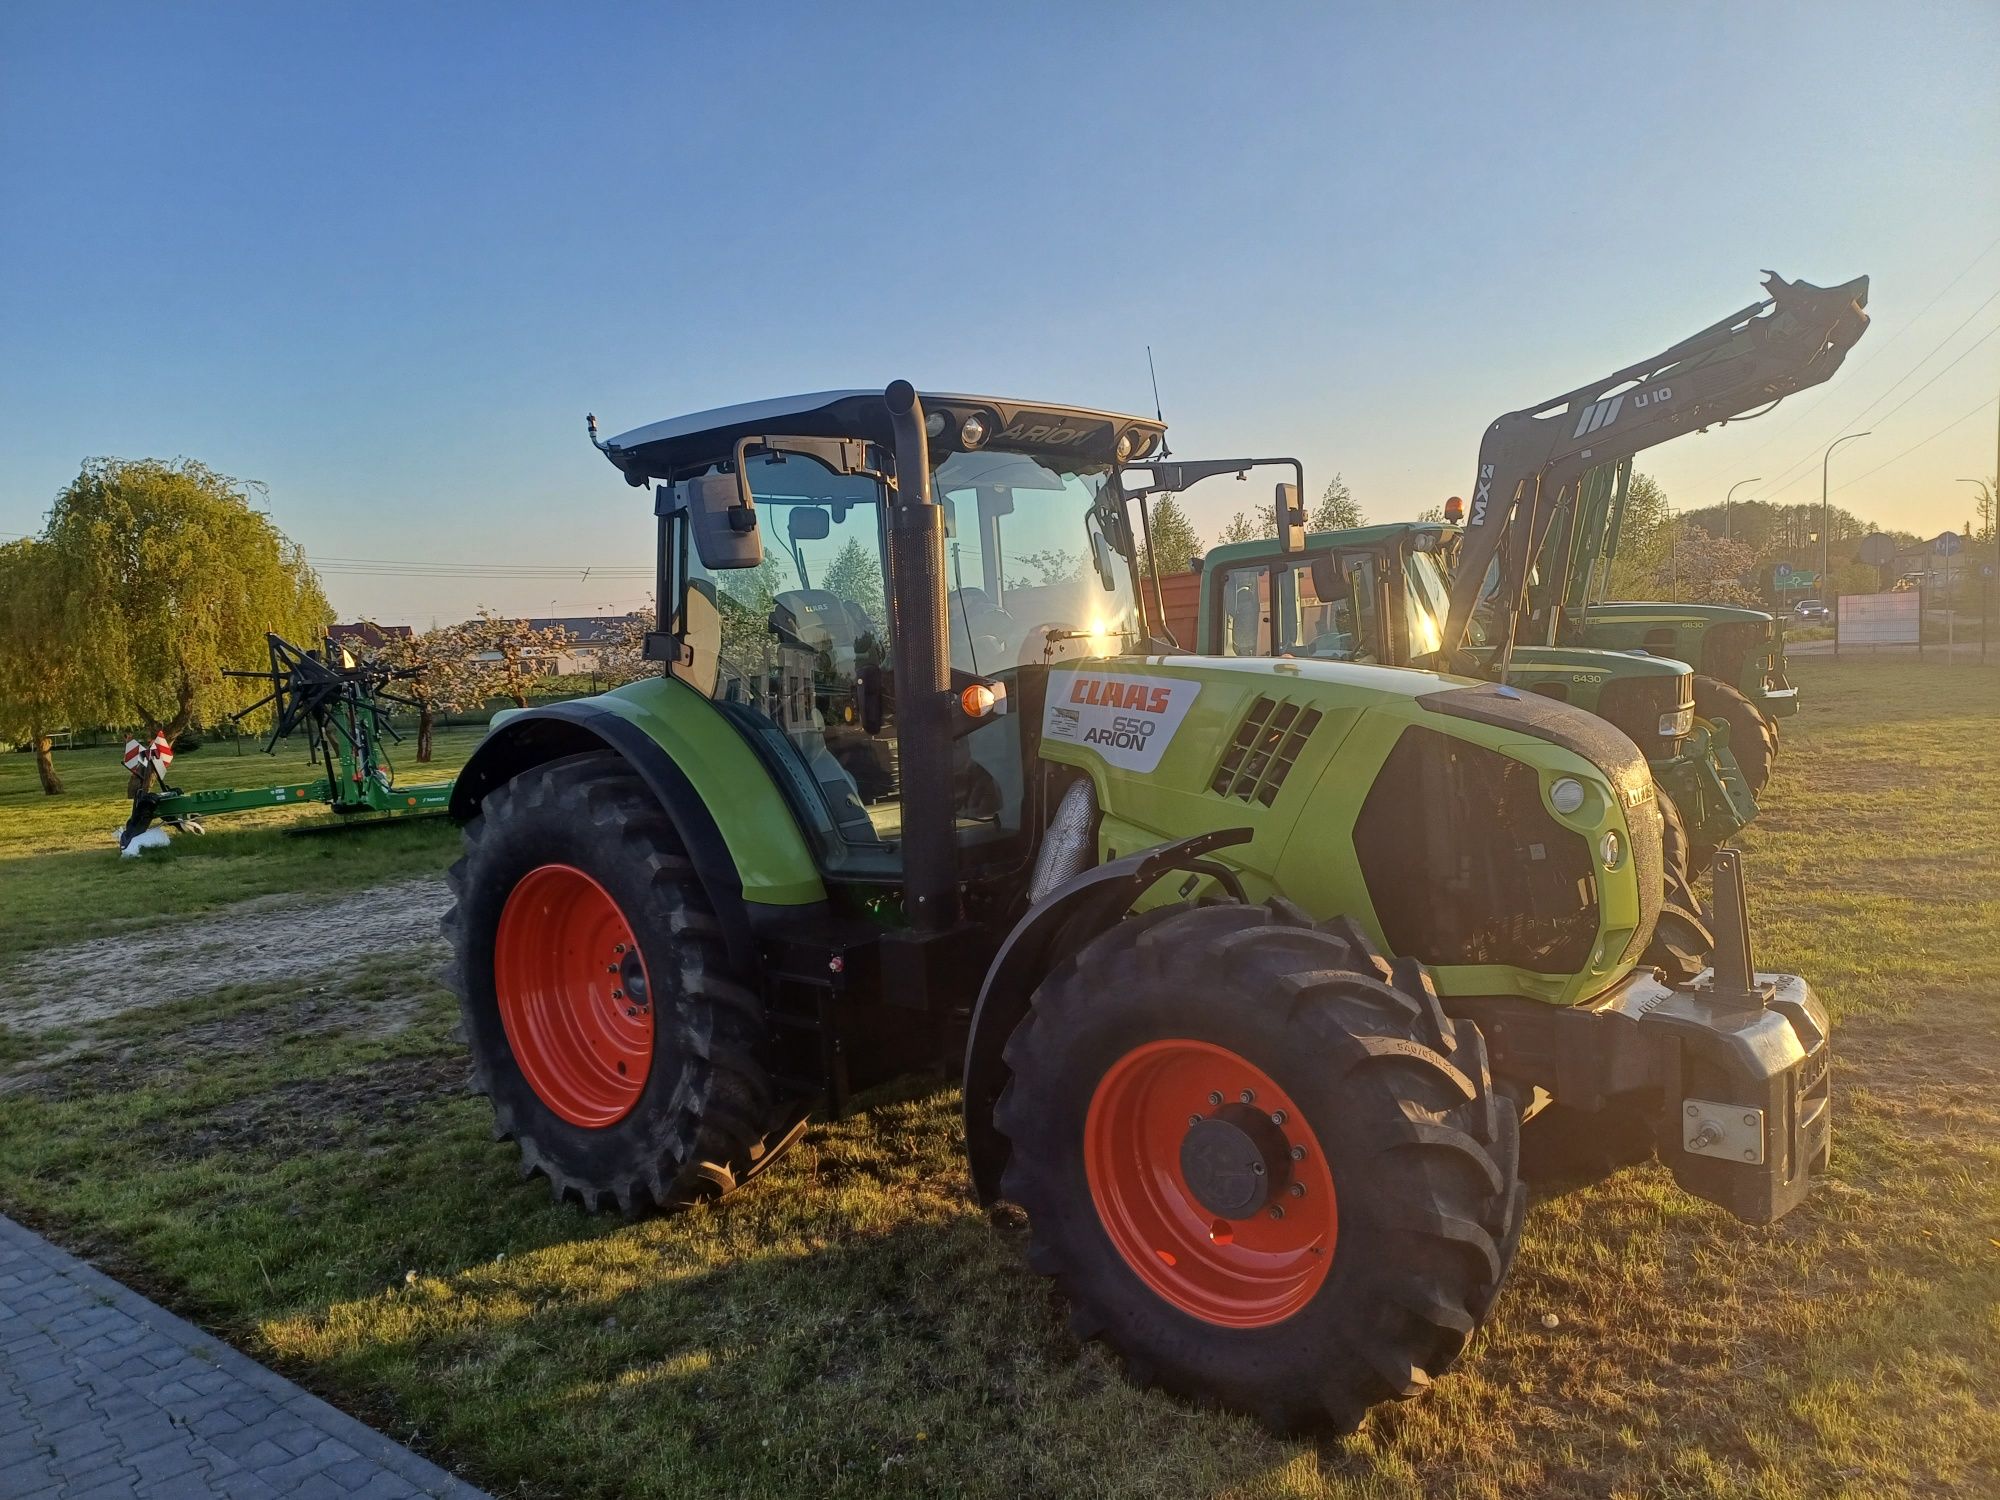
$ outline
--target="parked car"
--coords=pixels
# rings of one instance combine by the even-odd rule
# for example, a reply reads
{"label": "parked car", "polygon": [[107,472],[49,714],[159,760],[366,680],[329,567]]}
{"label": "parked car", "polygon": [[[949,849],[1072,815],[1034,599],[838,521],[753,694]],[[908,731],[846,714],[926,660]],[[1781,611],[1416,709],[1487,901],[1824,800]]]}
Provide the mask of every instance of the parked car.
{"label": "parked car", "polygon": [[1793,617],[1802,622],[1830,622],[1833,616],[1831,608],[1817,598],[1799,601],[1793,608]]}

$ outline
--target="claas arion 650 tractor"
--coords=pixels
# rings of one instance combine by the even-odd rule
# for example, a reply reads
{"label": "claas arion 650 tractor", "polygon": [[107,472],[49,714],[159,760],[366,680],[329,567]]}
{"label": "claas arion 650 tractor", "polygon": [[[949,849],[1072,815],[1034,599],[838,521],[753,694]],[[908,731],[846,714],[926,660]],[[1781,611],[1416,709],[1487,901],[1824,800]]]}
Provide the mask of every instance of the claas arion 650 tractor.
{"label": "claas arion 650 tractor", "polygon": [[902,382],[721,409],[650,425],[598,445],[632,485],[654,487],[661,618],[647,645],[660,676],[499,720],[456,781],[451,810],[465,828],[447,928],[476,1078],[527,1169],[588,1208],[665,1209],[730,1192],[778,1157],[815,1107],[843,1110],[852,1091],[928,1063],[959,1073],[973,1188],[1027,1211],[1030,1265],[1058,1282],[1079,1333],[1108,1341],[1134,1378],[1291,1427],[1355,1424],[1373,1403],[1415,1394],[1450,1366],[1495,1301],[1522,1231],[1519,1121],[1546,1099],[1642,1109],[1681,1185],[1756,1223],[1796,1205],[1829,1152],[1828,1022],[1804,979],[1752,968],[1732,853],[1719,866],[1720,944],[1713,967],[1675,984],[1643,962],[1662,901],[1662,823],[1644,755],[1605,720],[1502,684],[1332,661],[1218,658],[1172,653],[1137,586],[1150,523],[1132,471],[1165,447],[1160,421],[1043,403],[917,392]]}

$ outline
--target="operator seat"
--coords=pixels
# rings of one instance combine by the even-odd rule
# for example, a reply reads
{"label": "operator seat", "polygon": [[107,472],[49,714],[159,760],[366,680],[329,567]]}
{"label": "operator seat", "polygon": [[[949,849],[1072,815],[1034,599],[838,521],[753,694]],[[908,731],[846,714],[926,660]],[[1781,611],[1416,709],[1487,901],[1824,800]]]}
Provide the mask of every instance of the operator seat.
{"label": "operator seat", "polygon": [[952,665],[961,670],[990,672],[1009,661],[1018,632],[1012,614],[992,603],[982,587],[970,586],[949,592],[947,603]]}
{"label": "operator seat", "polygon": [[[854,682],[861,668],[880,658],[879,635],[862,606],[824,588],[781,591],[774,599],[771,626],[782,648],[810,655],[812,684],[810,709],[785,727],[834,807],[856,807],[895,794],[895,768],[886,743],[863,729],[854,715]],[[821,696],[827,698],[833,722],[818,708]]]}

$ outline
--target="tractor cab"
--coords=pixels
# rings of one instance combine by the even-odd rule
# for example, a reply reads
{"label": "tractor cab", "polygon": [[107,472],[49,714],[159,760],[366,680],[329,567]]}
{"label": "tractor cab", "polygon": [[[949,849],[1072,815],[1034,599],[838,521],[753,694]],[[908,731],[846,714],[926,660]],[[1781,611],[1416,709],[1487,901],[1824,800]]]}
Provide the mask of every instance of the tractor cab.
{"label": "tractor cab", "polygon": [[[713,702],[779,776],[831,876],[894,879],[903,867],[911,677],[892,622],[892,600],[913,597],[915,580],[897,577],[891,533],[897,494],[891,435],[880,392],[837,391],[708,411],[631,431],[600,445],[631,482],[656,484],[662,624],[647,648],[670,674]],[[1022,741],[1052,664],[1087,654],[1106,655],[1145,641],[1116,466],[1161,444],[1162,425],[1139,417],[975,396],[923,395],[930,487],[943,528],[942,631],[948,681],[950,830],[964,871],[1020,862],[1032,748]]]}

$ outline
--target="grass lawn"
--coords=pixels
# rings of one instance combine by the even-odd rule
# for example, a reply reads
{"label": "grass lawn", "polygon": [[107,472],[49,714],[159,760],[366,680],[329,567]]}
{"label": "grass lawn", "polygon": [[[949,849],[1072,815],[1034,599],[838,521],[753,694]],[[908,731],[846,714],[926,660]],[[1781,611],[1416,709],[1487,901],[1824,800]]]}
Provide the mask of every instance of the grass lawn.
{"label": "grass lawn", "polygon": [[[1076,1346],[1054,1297],[1021,1262],[1017,1228],[973,1206],[959,1150],[955,1090],[913,1080],[850,1120],[822,1126],[756,1185],[722,1207],[634,1223],[554,1208],[490,1139],[485,1102],[467,1096],[453,1010],[417,954],[381,952],[302,984],[227,989],[100,1023],[46,1063],[17,1035],[0,1065],[0,1205],[503,1496],[709,1495],[1866,1496],[2000,1493],[2000,670],[1808,659],[1764,817],[1746,840],[1760,962],[1808,974],[1837,1017],[1834,1173],[1808,1204],[1772,1228],[1752,1229],[1678,1193],[1657,1165],[1536,1197],[1515,1277],[1464,1362],[1423,1399],[1378,1411],[1353,1439],[1301,1443],[1127,1387],[1101,1351]],[[17,836],[18,768],[0,786],[0,906],[59,881],[67,895],[40,918],[77,932],[68,903],[128,921],[277,889],[358,885],[448,859],[448,838],[412,828],[407,846],[219,831],[157,863],[108,856],[112,806]]]}
{"label": "grass lawn", "polygon": [[[122,861],[115,836],[131,811],[118,746],[56,752],[67,792],[52,798],[41,792],[31,754],[0,753],[0,954],[165,924],[261,895],[363,888],[403,874],[440,871],[452,859],[457,835],[443,819],[424,819],[367,830],[295,838],[285,830],[335,824],[335,816],[315,803],[214,817],[204,837],[175,835],[171,847]],[[255,787],[311,777],[302,739],[294,739],[270,757],[257,752],[261,742],[212,742],[176,758],[170,780],[182,790]],[[439,730],[430,764],[415,761],[413,737],[395,750],[398,779],[408,784],[451,779],[483,735],[483,727]]]}

